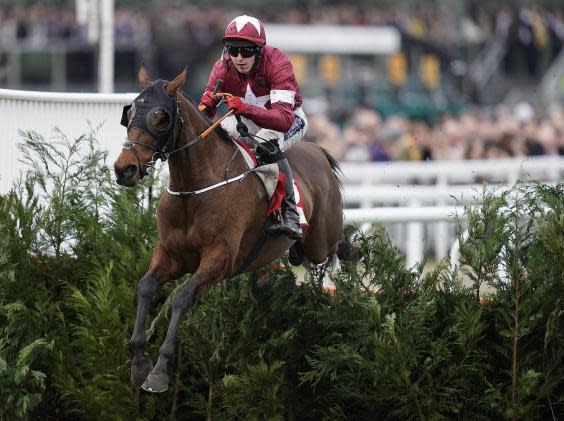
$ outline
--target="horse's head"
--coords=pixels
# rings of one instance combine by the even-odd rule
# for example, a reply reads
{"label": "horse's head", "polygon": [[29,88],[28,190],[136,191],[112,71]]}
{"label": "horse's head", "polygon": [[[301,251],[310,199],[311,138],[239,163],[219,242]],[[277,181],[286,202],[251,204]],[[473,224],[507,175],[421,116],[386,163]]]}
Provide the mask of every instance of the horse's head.
{"label": "horse's head", "polygon": [[122,117],[121,124],[127,127],[127,140],[114,165],[117,183],[129,187],[133,186],[147,174],[147,170],[160,158],[164,160],[168,151],[174,147],[178,130],[178,125],[181,124],[176,97],[178,91],[186,81],[187,75],[186,69],[171,82],[160,80],[150,81],[145,67],[143,64],[139,70],[138,75],[141,91],[131,104],[124,107]]}

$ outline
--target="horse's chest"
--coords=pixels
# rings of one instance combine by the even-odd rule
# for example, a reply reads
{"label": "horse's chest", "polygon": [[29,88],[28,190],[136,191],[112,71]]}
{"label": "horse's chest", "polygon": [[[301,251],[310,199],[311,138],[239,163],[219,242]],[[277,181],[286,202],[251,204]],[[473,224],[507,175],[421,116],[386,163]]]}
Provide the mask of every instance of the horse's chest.
{"label": "horse's chest", "polygon": [[197,269],[200,257],[199,248],[199,242],[194,235],[189,235],[181,230],[169,231],[166,235],[160,235],[160,241],[169,256],[183,266],[184,266],[188,273],[192,273]]}
{"label": "horse's chest", "polygon": [[189,229],[175,229],[170,231],[165,235],[161,235],[161,241],[167,250],[177,250],[181,253],[192,252],[196,252],[199,246],[200,240],[199,236],[194,233],[192,229],[188,228]]}

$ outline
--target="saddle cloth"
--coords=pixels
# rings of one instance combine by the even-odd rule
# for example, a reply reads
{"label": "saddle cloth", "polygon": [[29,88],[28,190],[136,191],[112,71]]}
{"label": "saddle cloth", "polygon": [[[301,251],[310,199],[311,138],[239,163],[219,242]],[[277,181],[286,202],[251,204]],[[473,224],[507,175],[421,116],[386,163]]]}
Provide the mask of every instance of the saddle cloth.
{"label": "saddle cloth", "polygon": [[[259,166],[255,156],[245,143],[233,140],[234,143],[241,153],[249,169],[257,175],[263,184],[269,201],[269,205],[266,214],[271,215],[275,211],[281,208],[282,202],[286,196],[285,191],[285,175],[279,169],[277,163],[268,164]],[[300,218],[300,223],[303,227],[309,225],[305,216],[303,208],[303,203],[300,190],[296,180],[293,180],[294,191],[294,195],[297,204],[297,208]]]}

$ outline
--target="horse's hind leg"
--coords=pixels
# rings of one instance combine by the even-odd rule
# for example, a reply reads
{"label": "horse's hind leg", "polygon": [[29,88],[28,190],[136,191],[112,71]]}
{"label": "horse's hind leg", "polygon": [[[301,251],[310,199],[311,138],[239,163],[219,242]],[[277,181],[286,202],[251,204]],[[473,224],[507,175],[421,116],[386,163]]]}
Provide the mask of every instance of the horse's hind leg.
{"label": "horse's hind leg", "polygon": [[199,268],[194,274],[189,282],[181,287],[175,294],[172,301],[172,312],[170,321],[165,339],[159,350],[159,357],[157,363],[145,381],[142,386],[144,390],[152,392],[164,392],[168,387],[168,362],[174,357],[175,341],[178,328],[188,309],[194,305],[209,289],[209,288],[229,275],[230,268],[232,267],[231,254],[226,246],[217,246],[212,250],[207,253],[203,252]]}
{"label": "horse's hind leg", "polygon": [[340,260],[344,261],[353,262],[357,262],[361,256],[361,252],[359,248],[352,243],[351,237],[351,233],[344,232],[338,246],[337,255]]}
{"label": "horse's hind leg", "polygon": [[342,231],[342,219],[336,220],[329,224],[319,218],[310,221],[310,227],[306,232],[303,239],[300,243],[301,249],[306,258],[313,263],[318,264],[325,262],[328,258],[332,256],[337,252],[339,241]]}
{"label": "horse's hind leg", "polygon": [[291,247],[289,251],[289,262],[294,266],[298,266],[302,264],[304,260],[305,256],[301,246],[301,242],[295,242]]}

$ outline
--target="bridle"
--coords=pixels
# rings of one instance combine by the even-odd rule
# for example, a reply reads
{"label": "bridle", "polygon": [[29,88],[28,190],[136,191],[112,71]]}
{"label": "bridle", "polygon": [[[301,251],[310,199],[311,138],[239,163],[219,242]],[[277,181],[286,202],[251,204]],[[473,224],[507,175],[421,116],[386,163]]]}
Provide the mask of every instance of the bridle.
{"label": "bridle", "polygon": [[[180,147],[176,148],[177,139],[184,129],[184,120],[180,112],[180,102],[178,98],[172,98],[165,94],[166,81],[156,80],[141,92],[139,96],[129,105],[124,106],[122,116],[121,124],[128,128],[128,134],[134,128],[153,137],[155,144],[150,144],[134,140],[128,140],[122,145],[123,149],[130,150],[136,158],[142,175],[146,175],[153,171],[158,160],[165,162],[169,156],[182,150],[189,148],[202,140],[227,117],[231,115],[233,111],[229,111],[203,132]],[[128,118],[128,111],[132,108],[132,104],[140,103],[144,105],[143,95],[149,89],[157,88],[157,96],[161,97],[163,104],[154,105],[137,117],[137,108],[148,108],[138,105],[134,108],[135,112],[130,122]],[[167,116],[167,125],[163,128],[159,129],[154,126],[151,121],[152,116],[159,111],[164,112]],[[154,151],[151,160],[142,165],[135,144]],[[218,93],[226,98],[231,95],[226,93]],[[163,90],[158,90],[161,85]]]}
{"label": "bridle", "polygon": [[[178,109],[179,102],[176,98],[176,109],[173,115],[168,109],[161,106],[155,111],[150,111],[147,114],[147,119],[151,118],[151,114],[157,111],[163,111],[168,115],[169,123],[165,128],[157,132],[150,130],[148,134],[152,136],[155,140],[155,144],[151,144],[134,140],[128,140],[122,145],[122,149],[130,150],[136,158],[138,162],[138,166],[144,175],[154,171],[156,162],[160,159],[163,163],[168,159],[169,155],[192,145],[183,145],[183,147],[177,149],[173,149],[178,136],[182,131],[184,127],[184,121]],[[151,160],[142,165],[135,144],[151,150],[154,152]],[[163,144],[160,134],[166,131],[170,131]],[[126,115],[131,105],[123,107]],[[137,127],[128,128],[128,135],[130,130]],[[143,130],[136,128],[144,132]]]}

